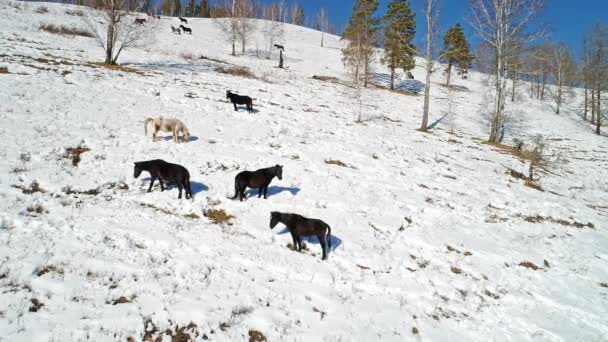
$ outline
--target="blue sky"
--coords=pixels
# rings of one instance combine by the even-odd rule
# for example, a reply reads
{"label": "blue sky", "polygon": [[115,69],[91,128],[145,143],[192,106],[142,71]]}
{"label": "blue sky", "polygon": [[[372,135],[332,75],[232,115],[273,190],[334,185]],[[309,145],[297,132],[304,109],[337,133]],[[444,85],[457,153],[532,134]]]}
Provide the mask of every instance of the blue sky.
{"label": "blue sky", "polygon": [[[578,54],[583,33],[590,29],[594,23],[601,22],[608,23],[608,0],[547,0],[547,7],[543,12],[540,19],[551,28],[551,38],[556,41],[566,41]],[[333,22],[339,31],[348,20],[352,10],[353,0],[301,0],[307,17],[317,12],[319,7],[323,6],[327,8]],[[461,22],[473,43],[477,40],[464,20],[468,4],[468,0],[440,0],[440,27],[442,33],[457,22]],[[418,30],[417,39],[422,38],[425,26],[423,14],[425,0],[411,0],[412,7],[417,14]],[[380,0],[379,15],[384,13],[388,0]]]}

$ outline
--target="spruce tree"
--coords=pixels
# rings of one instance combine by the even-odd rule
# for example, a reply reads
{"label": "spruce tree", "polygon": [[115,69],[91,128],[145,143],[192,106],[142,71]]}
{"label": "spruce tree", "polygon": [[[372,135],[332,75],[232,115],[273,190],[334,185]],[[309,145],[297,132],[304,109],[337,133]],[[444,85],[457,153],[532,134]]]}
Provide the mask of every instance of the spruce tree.
{"label": "spruce tree", "polygon": [[373,16],[378,6],[378,0],[355,0],[352,14],[341,38],[348,40],[348,45],[342,50],[343,56],[342,60],[344,64],[352,68],[354,72],[355,84],[359,82],[362,68],[363,68],[364,86],[367,86],[370,62],[373,56],[374,50],[377,40],[377,33],[379,20]]}
{"label": "spruce tree", "polygon": [[388,5],[388,9],[383,19],[384,26],[385,52],[384,61],[388,66],[391,72],[390,83],[390,89],[394,89],[394,75],[397,68],[407,71],[413,69],[415,65],[415,61],[414,57],[416,49],[412,41],[413,41],[416,31],[415,12],[412,12],[409,0],[392,0]]}
{"label": "spruce tree", "polygon": [[448,64],[446,85],[449,86],[452,67],[457,64],[463,73],[467,71],[469,64],[473,57],[470,53],[470,47],[467,41],[460,23],[457,23],[454,27],[450,28],[446,33],[444,37],[444,47],[442,53],[442,59]]}

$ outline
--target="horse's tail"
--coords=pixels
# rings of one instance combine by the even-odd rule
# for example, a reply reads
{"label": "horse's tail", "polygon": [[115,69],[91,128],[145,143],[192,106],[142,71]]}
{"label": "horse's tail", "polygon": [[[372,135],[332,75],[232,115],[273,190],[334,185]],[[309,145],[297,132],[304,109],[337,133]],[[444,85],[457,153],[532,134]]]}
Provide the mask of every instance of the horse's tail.
{"label": "horse's tail", "polygon": [[144,129],[146,137],[147,135],[147,127],[149,123],[150,122],[154,120],[153,118],[149,118],[149,117],[144,120]]}
{"label": "horse's tail", "polygon": [[327,230],[328,230],[327,237],[328,246],[328,250],[331,251],[331,228],[330,226],[326,224]]}
{"label": "horse's tail", "polygon": [[192,193],[190,181],[189,176],[186,178],[186,182],[187,190],[190,196],[190,199],[193,199],[193,195]]}
{"label": "horse's tail", "polygon": [[229,197],[227,196],[228,199],[234,200],[238,197],[239,191],[239,189],[237,181],[235,179],[235,193],[233,197]]}

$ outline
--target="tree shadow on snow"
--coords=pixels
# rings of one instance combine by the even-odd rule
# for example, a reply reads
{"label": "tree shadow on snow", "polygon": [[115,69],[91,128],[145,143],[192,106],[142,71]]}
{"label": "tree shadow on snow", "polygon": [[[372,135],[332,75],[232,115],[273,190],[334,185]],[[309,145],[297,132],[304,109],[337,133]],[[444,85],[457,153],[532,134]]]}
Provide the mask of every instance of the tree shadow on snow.
{"label": "tree shadow on snow", "polygon": [[443,116],[433,122],[429,125],[426,127],[429,129],[433,129],[444,119],[448,116],[448,113],[445,113]]}
{"label": "tree shadow on snow", "polygon": [[[296,187],[287,187],[275,186],[271,186],[268,188],[267,195],[269,197],[284,192],[289,192],[293,196],[297,195],[298,193],[301,189]],[[257,196],[258,194],[258,189],[256,188],[254,189],[248,189],[245,193],[247,197],[253,196]]]}
{"label": "tree shadow on snow", "polygon": [[[342,243],[342,239],[338,237],[332,233],[331,238],[331,240],[332,244],[331,249],[328,250],[328,255],[339,247]],[[317,245],[320,247],[320,243],[316,236],[312,236],[304,237],[303,235],[302,240],[303,242],[312,244]],[[281,231],[277,231],[276,234],[279,235],[289,234],[289,229],[285,226]],[[292,242],[291,237],[289,241],[290,242]]]}
{"label": "tree shadow on snow", "polygon": [[[394,89],[414,94],[418,94],[420,92],[424,89],[424,83],[417,80],[401,80],[396,74],[394,82],[395,80]],[[376,83],[390,88],[390,75],[385,73],[374,73],[370,75],[370,79]]]}

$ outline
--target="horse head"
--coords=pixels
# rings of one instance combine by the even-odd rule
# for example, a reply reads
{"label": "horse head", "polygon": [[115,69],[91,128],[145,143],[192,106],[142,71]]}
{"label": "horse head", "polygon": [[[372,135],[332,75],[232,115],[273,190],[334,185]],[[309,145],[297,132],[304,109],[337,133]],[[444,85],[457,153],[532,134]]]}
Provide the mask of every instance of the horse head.
{"label": "horse head", "polygon": [[275,173],[279,180],[282,180],[282,176],[283,166],[281,165],[276,165],[275,168]]}
{"label": "horse head", "polygon": [[134,162],[134,178],[138,178],[140,175],[142,171],[142,169],[140,167],[140,163],[138,162]]}
{"label": "horse head", "polygon": [[270,229],[272,229],[279,223],[280,219],[280,213],[278,212],[271,212],[270,226],[269,224]]}

